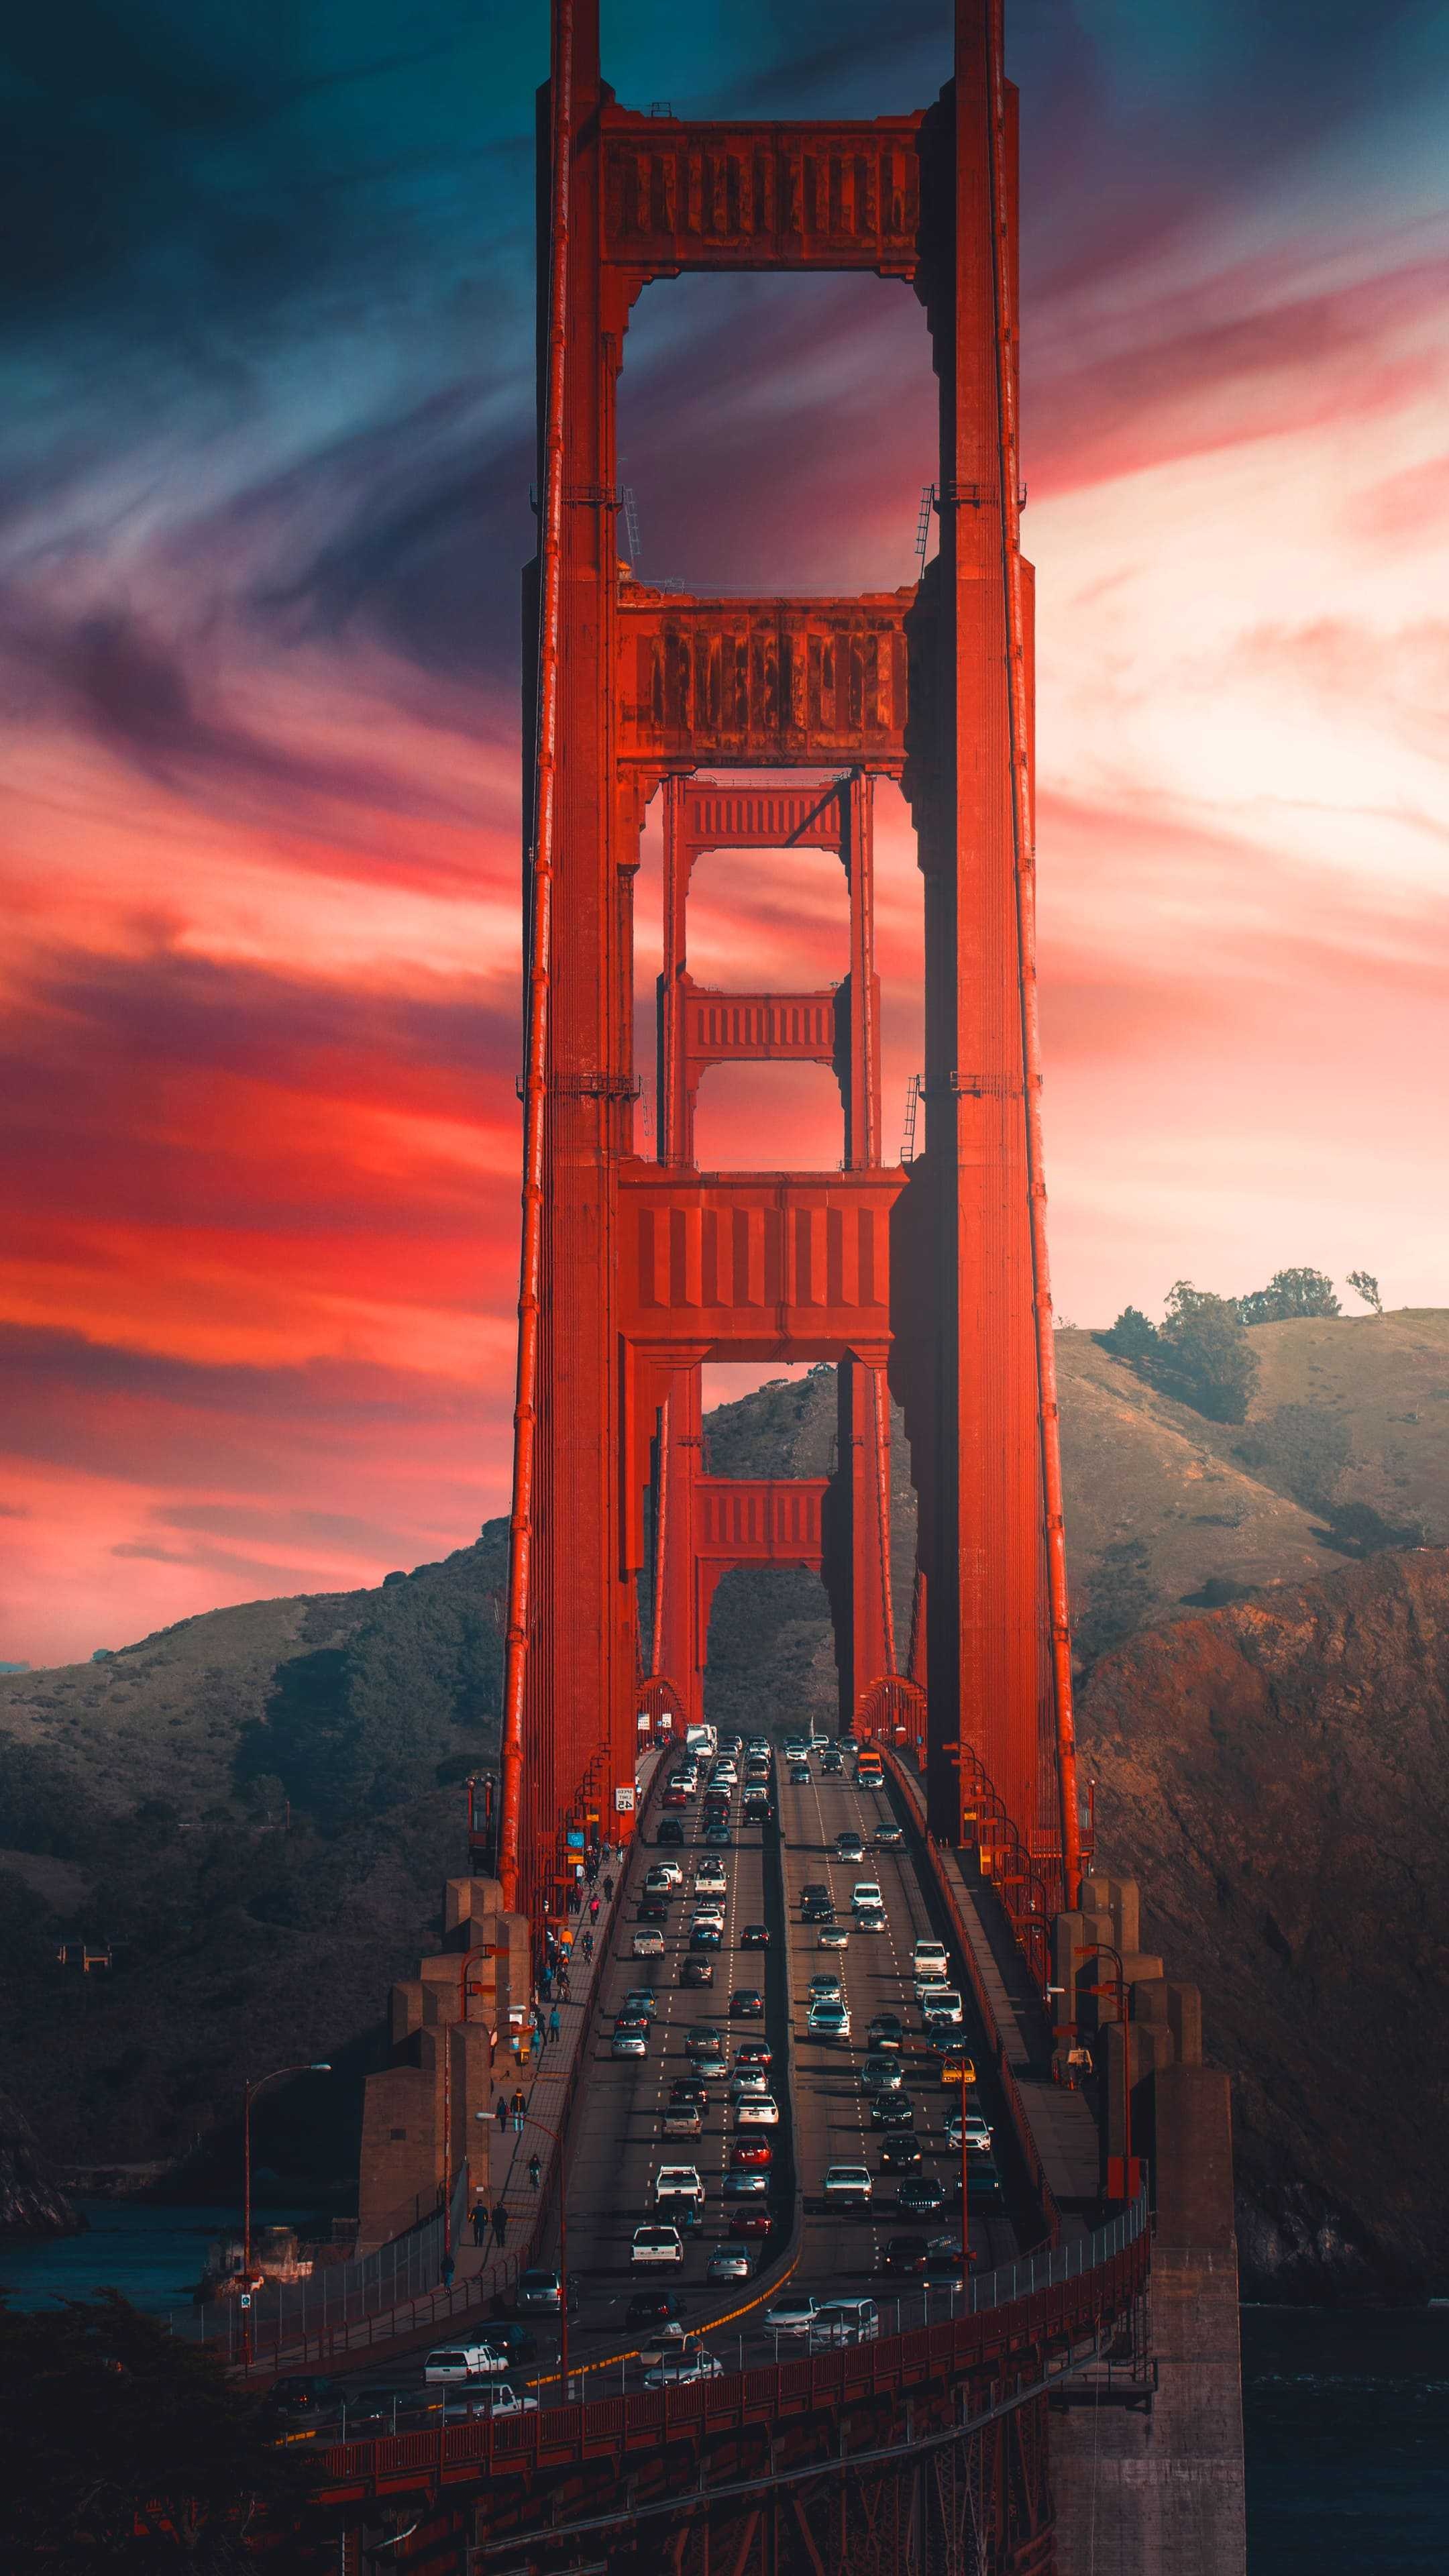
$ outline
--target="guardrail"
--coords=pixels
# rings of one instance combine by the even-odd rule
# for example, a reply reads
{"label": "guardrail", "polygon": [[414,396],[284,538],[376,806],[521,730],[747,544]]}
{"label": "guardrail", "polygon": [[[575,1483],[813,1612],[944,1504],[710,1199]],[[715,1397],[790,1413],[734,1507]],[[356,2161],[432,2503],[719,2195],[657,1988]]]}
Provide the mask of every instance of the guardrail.
{"label": "guardrail", "polygon": [[[412,2474],[421,2482],[474,2481],[498,2472],[557,2468],[637,2450],[655,2453],[671,2438],[797,2418],[946,2378],[982,2373],[1010,2357],[1095,2336],[1127,2307],[1147,2277],[1150,2221],[1145,2196],[1109,2226],[1067,2248],[1055,2248],[984,2277],[978,2288],[988,2299],[972,2312],[890,2337],[735,2373],[692,2386],[551,2406],[511,2417],[327,2446],[315,2454],[321,2492],[335,2501],[363,2495],[379,2481],[395,2492]],[[1034,2376],[1021,2387],[1022,2402],[1033,2393]]]}
{"label": "guardrail", "polygon": [[924,1803],[917,1785],[892,1747],[884,1744],[881,1749],[890,1773],[904,1796],[932,1873],[932,1880],[949,1918],[980,2020],[991,2042],[993,2066],[1034,2193],[1038,2197],[1051,2247],[1058,2246],[1061,2236],[1061,2213],[1049,2182],[1020,2091],[1003,2042],[969,1934],[957,1892],[942,1865],[938,1846],[926,1823]]}

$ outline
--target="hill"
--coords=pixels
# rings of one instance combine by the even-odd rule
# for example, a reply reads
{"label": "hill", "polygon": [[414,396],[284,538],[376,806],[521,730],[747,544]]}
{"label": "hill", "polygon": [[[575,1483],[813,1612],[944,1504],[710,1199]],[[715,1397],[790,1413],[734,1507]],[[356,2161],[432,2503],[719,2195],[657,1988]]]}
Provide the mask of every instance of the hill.
{"label": "hill", "polygon": [[[1413,1762],[1369,1772],[1374,1744],[1413,1737],[1415,1657],[1429,1654],[1433,1559],[1402,1553],[1404,1538],[1449,1543],[1449,1314],[1416,1312],[1254,1327],[1260,1383],[1245,1426],[1213,1424],[1152,1388],[1084,1331],[1058,1335],[1069,1541],[1086,1740],[1100,1773],[1105,1834],[1150,1880],[1160,1942],[1170,1949],[1216,1924],[1204,1980],[1215,2047],[1240,2072],[1245,2175],[1262,2219],[1264,2278],[1280,2279],[1289,2240],[1332,2244],[1374,2228],[1334,2129],[1331,2054],[1302,2038],[1312,1978],[1343,1923],[1358,1926],[1365,2099],[1398,2099],[1399,1968],[1436,1918]],[[340,2066],[323,2137],[291,2136],[285,2091],[266,2115],[259,2160],[340,2185],[350,2170],[361,2073],[376,2059],[385,1987],[430,1935],[440,1878],[462,1857],[461,1778],[497,1754],[503,1523],[443,1561],[359,1592],[258,1603],[189,1620],[95,1665],[0,1676],[0,2032],[10,2083],[52,2156],[80,2161],[178,2159],[195,2189],[228,2188],[241,2073],[323,2053]],[[814,1575],[728,1576],[711,1625],[710,1707],[721,1718],[834,1712],[836,1681],[825,1596]],[[723,1474],[820,1474],[834,1464],[835,1373],[820,1368],[715,1411],[707,1425],[712,1469]],[[1206,1854],[1256,1845],[1242,1800],[1277,1779],[1285,1880],[1305,1853],[1350,1851],[1334,1818],[1355,1798],[1375,1817],[1373,1835],[1352,1847],[1351,1888],[1308,1868],[1292,1904],[1223,1869],[1234,1910],[1225,1918]],[[1361,1724],[1304,1769],[1297,1808],[1288,1790],[1329,1676],[1351,1664]],[[1200,1760],[1181,1732],[1208,1668],[1248,1730],[1236,1756]],[[909,1633],[914,1510],[899,1423],[893,1457],[895,1599],[901,1650]],[[1317,1637],[1274,1701],[1252,1640]],[[1386,2227],[1370,2263],[1395,2273],[1419,2242],[1385,2186]],[[113,1944],[110,1975],[58,1968],[58,1943],[81,1934]],[[1421,2189],[1403,2108],[1393,2152]],[[1414,1581],[1419,1626],[1383,1606]],[[1334,1919],[1327,1950],[1308,1939],[1315,1901]],[[1173,1798],[1185,1764],[1194,1805]]]}

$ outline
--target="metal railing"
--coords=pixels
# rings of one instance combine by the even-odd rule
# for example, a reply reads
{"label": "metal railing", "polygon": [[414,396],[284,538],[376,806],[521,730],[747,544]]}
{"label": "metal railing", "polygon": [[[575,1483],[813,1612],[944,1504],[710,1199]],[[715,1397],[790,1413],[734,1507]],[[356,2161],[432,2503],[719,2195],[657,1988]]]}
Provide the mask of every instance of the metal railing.
{"label": "metal railing", "polygon": [[[173,2315],[172,2329],[216,2347],[229,2362],[240,2358],[246,2326],[256,2358],[294,2346],[329,2345],[347,2329],[403,2307],[416,2309],[435,2292],[443,2292],[442,2268],[449,2235],[441,2205],[425,2221],[363,2256],[319,2267],[298,2282],[274,2284],[255,2296],[249,2313],[244,2315],[234,2294],[215,2299],[187,2318]],[[453,2185],[450,2243],[460,2245],[469,2202],[469,2177],[466,2159]]]}

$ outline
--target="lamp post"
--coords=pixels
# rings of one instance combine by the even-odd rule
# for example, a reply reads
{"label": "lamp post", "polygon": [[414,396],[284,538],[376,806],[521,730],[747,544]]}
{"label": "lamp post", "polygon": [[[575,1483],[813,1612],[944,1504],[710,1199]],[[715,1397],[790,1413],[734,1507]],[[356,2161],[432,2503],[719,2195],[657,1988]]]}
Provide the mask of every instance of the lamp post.
{"label": "lamp post", "polygon": [[1078,1959],[1107,1955],[1115,1964],[1111,1982],[1078,1989],[1094,1996],[1115,1994],[1123,2058],[1123,2134],[1121,2192],[1112,2193],[1113,2167],[1119,2160],[1108,2156],[1108,2195],[1130,2201],[1134,2196],[1135,2178],[1131,2139],[1131,2060],[1129,2027],[1127,2019],[1125,1970],[1121,1952],[1110,1943],[1096,1943],[1074,1951]]}
{"label": "lamp post", "polygon": [[564,2400],[569,2401],[569,2349],[568,2326],[569,2280],[567,2265],[566,2198],[566,2176],[562,2141],[558,2132],[542,2120],[530,2109],[526,2115],[528,2123],[539,2128],[554,2144],[558,2157],[559,2268],[560,2286],[560,2368],[564,2386]]}
{"label": "lamp post", "polygon": [[[319,2061],[275,2070],[254,2083],[248,2080],[244,2089],[244,2155],[243,2266],[244,2295],[250,2300],[252,2286],[251,2229],[252,2191],[251,2117],[253,2103],[262,2090],[274,2083],[304,2072],[332,2072],[331,2062]],[[250,2306],[244,2309],[242,2361],[248,2365],[252,2357]]]}

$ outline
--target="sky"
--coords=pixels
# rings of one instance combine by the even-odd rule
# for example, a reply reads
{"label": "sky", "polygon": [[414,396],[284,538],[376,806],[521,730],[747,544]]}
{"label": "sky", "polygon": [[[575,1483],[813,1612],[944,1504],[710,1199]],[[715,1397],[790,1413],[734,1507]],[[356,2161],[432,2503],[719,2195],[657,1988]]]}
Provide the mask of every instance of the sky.
{"label": "sky", "polygon": [[[467,1542],[506,1503],[518,1188],[518,578],[532,544],[532,96],[547,66],[544,0],[65,1],[11,17],[0,58],[8,227],[0,417],[0,1040],[6,1189],[0,1236],[0,1660],[73,1660],[226,1601],[367,1583]],[[1240,1293],[1286,1263],[1375,1271],[1390,1306],[1449,1303],[1443,1158],[1449,850],[1449,12],[1411,0],[1008,0],[1023,127],[1025,542],[1038,567],[1041,969],[1054,1278],[1060,1315],[1098,1325],[1130,1300],[1155,1313],[1174,1279]],[[893,281],[661,281],[634,308],[621,395],[621,466],[637,497],[643,570],[725,590],[890,589],[914,579],[917,501],[934,474],[932,384],[921,310]],[[693,115],[873,114],[927,104],[950,68],[945,0],[606,0],[605,66],[622,100]],[[713,983],[827,982],[843,971],[844,886],[830,861],[703,863],[690,914],[692,971]],[[787,1104],[797,1163],[838,1159],[838,1106],[813,1068],[706,1078],[700,1158],[756,1165]],[[880,815],[886,1138],[895,1140],[918,1047],[919,884],[903,807]],[[657,850],[651,826],[640,883],[640,1001],[656,968]]]}

